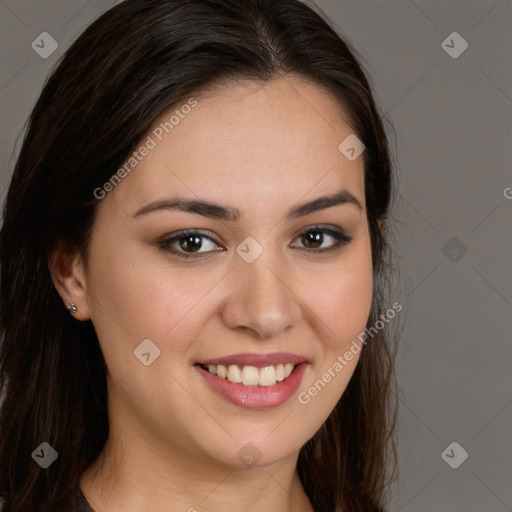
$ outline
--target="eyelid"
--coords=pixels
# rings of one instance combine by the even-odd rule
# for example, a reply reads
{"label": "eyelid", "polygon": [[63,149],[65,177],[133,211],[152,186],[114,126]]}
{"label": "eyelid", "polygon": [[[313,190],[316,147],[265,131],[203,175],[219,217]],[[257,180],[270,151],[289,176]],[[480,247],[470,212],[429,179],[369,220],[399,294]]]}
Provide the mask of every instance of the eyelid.
{"label": "eyelid", "polygon": [[216,235],[212,232],[208,230],[196,229],[184,229],[171,234],[172,235],[167,235],[162,239],[157,241],[157,245],[164,250],[185,257],[199,257],[202,255],[206,255],[211,252],[218,252],[216,251],[209,251],[197,253],[189,253],[178,251],[173,251],[170,247],[178,240],[187,236],[195,235],[209,240],[216,245],[220,245],[216,239]]}
{"label": "eyelid", "polygon": [[214,242],[217,237],[217,235],[213,232],[207,229],[193,228],[185,229],[174,232],[169,235],[165,235],[161,241],[165,242],[170,240],[179,238],[190,235],[196,235],[201,236],[205,238],[208,238]]}
{"label": "eyelid", "polygon": [[330,224],[314,224],[304,227],[306,228],[301,228],[294,236],[295,239],[299,236],[311,231],[321,231],[329,234],[333,233],[343,235],[348,237],[343,229],[337,226]]}

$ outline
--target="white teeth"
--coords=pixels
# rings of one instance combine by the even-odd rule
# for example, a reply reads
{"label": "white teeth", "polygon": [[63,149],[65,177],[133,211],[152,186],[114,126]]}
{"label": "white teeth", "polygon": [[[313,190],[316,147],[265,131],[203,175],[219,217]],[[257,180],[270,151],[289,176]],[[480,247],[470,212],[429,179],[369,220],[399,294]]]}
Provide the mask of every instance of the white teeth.
{"label": "white teeth", "polygon": [[227,373],[227,379],[232,382],[237,383],[243,382],[242,381],[242,373],[240,369],[237,365],[229,365]]}
{"label": "white teeth", "polygon": [[[227,377],[227,370],[226,366],[222,365],[216,365],[217,371],[217,375],[221,378],[223,378],[223,379]],[[215,365],[211,365],[214,366],[216,366]],[[209,367],[210,369],[210,366]]]}
{"label": "white teeth", "polygon": [[244,385],[248,385],[255,386],[259,384],[260,377],[258,369],[252,366],[244,366],[242,373],[242,380]]}
{"label": "white teeth", "polygon": [[261,386],[266,387],[274,385],[278,382],[282,381],[290,375],[294,368],[294,364],[291,363],[272,365],[261,368],[247,365],[242,367],[235,365],[212,365],[202,366],[212,374],[224,379],[225,378],[234,383],[241,383],[247,386]]}
{"label": "white teeth", "polygon": [[260,377],[259,382],[260,386],[270,386],[275,384],[276,382],[276,371],[274,366],[269,366],[267,367],[261,368],[260,373]]}

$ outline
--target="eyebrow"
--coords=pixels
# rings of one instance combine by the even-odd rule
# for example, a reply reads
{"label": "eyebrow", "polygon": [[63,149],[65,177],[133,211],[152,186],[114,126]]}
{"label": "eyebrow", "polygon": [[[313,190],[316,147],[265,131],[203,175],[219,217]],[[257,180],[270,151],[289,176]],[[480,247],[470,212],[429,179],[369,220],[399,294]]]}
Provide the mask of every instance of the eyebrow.
{"label": "eyebrow", "polygon": [[[243,217],[243,213],[238,209],[234,207],[226,206],[204,200],[199,200],[180,197],[158,200],[150,203],[139,209],[133,216],[135,218],[152,212],[164,210],[175,210],[184,212],[197,214],[214,219],[234,222],[239,220]],[[353,194],[346,190],[342,190],[337,193],[321,197],[294,207],[287,212],[286,217],[289,220],[304,216],[317,211],[340,205],[353,205],[362,211],[363,207],[360,202]]]}

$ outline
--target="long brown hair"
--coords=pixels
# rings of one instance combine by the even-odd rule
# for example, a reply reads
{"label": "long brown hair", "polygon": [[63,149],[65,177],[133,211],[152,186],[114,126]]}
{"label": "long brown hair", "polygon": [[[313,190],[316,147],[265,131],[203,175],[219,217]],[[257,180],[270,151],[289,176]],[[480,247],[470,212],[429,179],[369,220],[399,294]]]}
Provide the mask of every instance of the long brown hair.
{"label": "long brown hair", "polygon": [[[0,386],[3,401],[0,413],[0,492],[6,500],[4,512],[73,510],[81,474],[102,451],[108,436],[106,367],[92,322],[78,322],[69,315],[54,287],[48,269],[47,252],[61,239],[85,257],[98,199],[93,195],[122,165],[161,113],[219,80],[267,81],[293,72],[327,88],[347,112],[353,130],[364,145],[365,190],[374,272],[374,295],[368,326],[373,326],[384,312],[392,272],[389,246],[389,211],[394,190],[391,159],[381,111],[376,106],[367,76],[349,42],[330,26],[322,13],[297,0],[125,0],[100,16],[69,48],[48,79],[31,114],[5,202],[0,237],[1,288],[0,293]],[[384,511],[390,483],[396,478],[396,449],[394,435],[396,417],[394,364],[395,352],[387,329],[380,329],[364,347],[351,381],[329,418],[300,451],[297,470],[316,512],[357,512]],[[58,462],[43,470],[30,455],[44,441],[58,451]]]}

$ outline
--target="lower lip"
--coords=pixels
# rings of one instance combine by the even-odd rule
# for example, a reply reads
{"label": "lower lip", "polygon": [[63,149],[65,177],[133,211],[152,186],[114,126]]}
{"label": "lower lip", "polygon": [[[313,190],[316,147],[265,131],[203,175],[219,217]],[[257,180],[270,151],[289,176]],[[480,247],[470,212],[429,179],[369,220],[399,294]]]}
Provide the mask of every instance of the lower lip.
{"label": "lower lip", "polygon": [[241,407],[256,409],[264,409],[276,407],[288,400],[292,394],[296,391],[299,386],[307,366],[307,363],[300,363],[286,379],[271,386],[247,386],[224,379],[212,374],[200,366],[195,364],[195,367],[213,389],[230,402]]}

